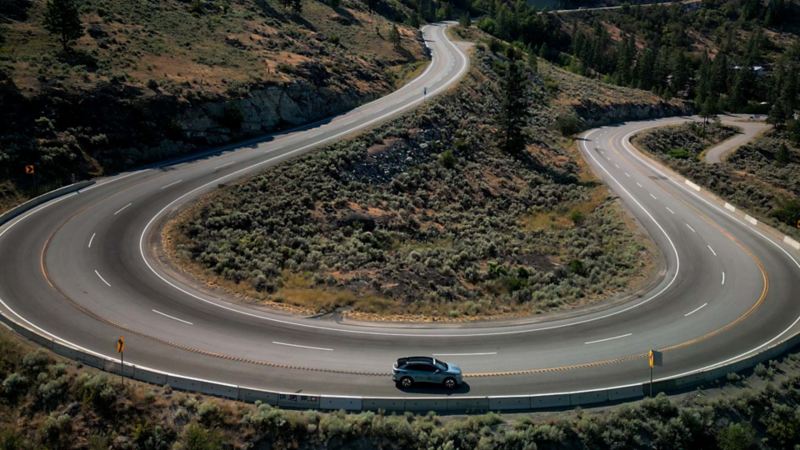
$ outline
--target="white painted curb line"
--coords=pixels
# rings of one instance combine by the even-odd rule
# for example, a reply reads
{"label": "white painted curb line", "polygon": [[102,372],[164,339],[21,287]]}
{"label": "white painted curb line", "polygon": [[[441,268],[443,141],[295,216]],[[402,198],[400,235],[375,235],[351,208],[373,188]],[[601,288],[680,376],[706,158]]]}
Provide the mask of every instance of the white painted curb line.
{"label": "white painted curb line", "polygon": [[745,220],[752,224],[753,225],[758,225],[758,221],[754,218],[749,215],[745,215]]}
{"label": "white painted curb line", "polygon": [[736,208],[732,205],[731,204],[726,202],[724,205],[725,208],[733,212],[737,211],[736,210]]}
{"label": "white painted curb line", "polygon": [[687,179],[685,181],[686,184],[696,191],[698,191],[698,193],[701,189],[701,187],[693,182]]}

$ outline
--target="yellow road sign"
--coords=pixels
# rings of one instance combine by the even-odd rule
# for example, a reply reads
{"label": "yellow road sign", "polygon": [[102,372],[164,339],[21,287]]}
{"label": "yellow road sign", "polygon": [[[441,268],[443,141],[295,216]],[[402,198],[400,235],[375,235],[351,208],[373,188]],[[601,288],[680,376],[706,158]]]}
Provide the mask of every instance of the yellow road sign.
{"label": "yellow road sign", "polygon": [[663,353],[655,350],[650,350],[648,354],[648,360],[650,369],[656,366],[663,366]]}
{"label": "yellow road sign", "polygon": [[117,341],[116,344],[116,350],[118,353],[122,353],[124,351],[125,347],[124,337],[122,336],[120,336]]}
{"label": "yellow road sign", "polygon": [[26,175],[31,175],[35,174],[35,166],[33,165],[27,165],[24,167],[24,171]]}

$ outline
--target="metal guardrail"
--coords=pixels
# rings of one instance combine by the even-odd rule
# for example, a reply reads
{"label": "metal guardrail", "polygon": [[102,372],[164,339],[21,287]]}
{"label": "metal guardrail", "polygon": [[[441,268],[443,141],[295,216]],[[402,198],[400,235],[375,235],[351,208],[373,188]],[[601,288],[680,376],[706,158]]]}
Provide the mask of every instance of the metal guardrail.
{"label": "metal guardrail", "polygon": [[[409,398],[395,397],[370,397],[299,394],[266,390],[193,378],[141,367],[128,363],[121,366],[118,360],[77,349],[66,343],[51,339],[1,314],[0,319],[20,335],[62,356],[110,373],[123,375],[130,379],[161,386],[167,385],[175,389],[247,402],[258,401],[282,408],[326,410],[403,412],[407,411],[425,413],[432,411],[444,414],[549,410],[563,409],[581,406],[594,406],[644,398],[651,388],[649,383],[636,384],[624,387],[560,393],[507,396],[496,396]],[[800,344],[800,335],[795,335],[754,355],[727,365],[683,376],[659,380],[653,383],[653,393],[666,393],[683,392],[722,378],[733,372],[739,372],[753,368],[758,364],[780,356]]]}
{"label": "metal guardrail", "polygon": [[93,179],[92,180],[79,182],[56,189],[29,200],[7,211],[0,216],[0,226],[21,215],[30,210],[51,200],[72,192],[78,191],[96,183]]}

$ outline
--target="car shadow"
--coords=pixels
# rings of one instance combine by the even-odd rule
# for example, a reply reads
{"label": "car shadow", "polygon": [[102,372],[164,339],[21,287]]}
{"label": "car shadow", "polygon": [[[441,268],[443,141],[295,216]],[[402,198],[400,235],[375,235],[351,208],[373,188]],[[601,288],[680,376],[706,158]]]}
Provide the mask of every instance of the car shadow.
{"label": "car shadow", "polygon": [[408,388],[397,386],[397,389],[405,393],[420,394],[434,394],[439,395],[462,394],[470,393],[470,388],[469,384],[464,382],[460,384],[454,389],[448,389],[441,385],[429,383],[417,383]]}

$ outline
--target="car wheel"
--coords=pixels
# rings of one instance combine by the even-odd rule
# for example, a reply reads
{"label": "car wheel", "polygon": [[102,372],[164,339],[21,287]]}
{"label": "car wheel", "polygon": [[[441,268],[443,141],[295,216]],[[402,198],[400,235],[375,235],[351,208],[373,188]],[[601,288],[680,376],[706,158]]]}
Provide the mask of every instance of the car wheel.
{"label": "car wheel", "polygon": [[455,388],[457,384],[455,379],[453,378],[446,378],[443,383],[446,388],[451,390]]}
{"label": "car wheel", "polygon": [[410,388],[413,384],[413,380],[409,377],[402,377],[400,381],[400,386],[404,388]]}

